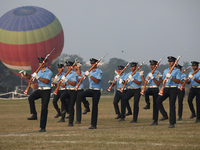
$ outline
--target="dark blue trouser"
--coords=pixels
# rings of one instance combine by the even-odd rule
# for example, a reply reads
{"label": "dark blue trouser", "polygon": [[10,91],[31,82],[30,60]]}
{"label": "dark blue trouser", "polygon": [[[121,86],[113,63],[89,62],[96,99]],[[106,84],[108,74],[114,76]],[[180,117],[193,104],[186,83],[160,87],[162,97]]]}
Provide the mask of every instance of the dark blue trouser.
{"label": "dark blue trouser", "polygon": [[163,96],[161,96],[159,95],[157,99],[157,101],[158,107],[161,113],[164,117],[168,116],[166,111],[165,110],[163,105],[163,101],[167,99],[169,96],[169,104],[170,110],[169,115],[170,113],[169,118],[169,123],[171,124],[175,124],[176,122],[176,108],[175,106],[177,94],[177,87],[172,87],[170,88],[165,88],[163,92]]}
{"label": "dark blue trouser", "polygon": [[98,110],[98,105],[100,98],[101,94],[100,90],[94,90],[88,89],[84,91],[81,95],[82,99],[85,100],[86,100],[86,97],[92,97],[92,112],[91,121],[91,125],[96,127],[97,126]]}
{"label": "dark blue trouser", "polygon": [[[65,90],[59,90],[56,96],[55,94],[53,100],[53,105],[57,112],[60,113],[60,108],[59,108],[57,103],[61,95],[64,91]],[[61,107],[62,109],[62,106]]]}
{"label": "dark blue trouser", "polygon": [[182,92],[179,88],[178,91],[178,115],[181,119],[182,118],[183,106],[183,101],[185,94],[185,89],[182,90]]}
{"label": "dark blue trouser", "polygon": [[[121,115],[118,104],[121,99],[122,101],[123,96],[126,94],[127,90],[124,90],[122,94],[119,90],[117,90],[114,97],[113,103],[115,111],[116,114],[120,116],[121,116]],[[127,105],[127,107],[126,105],[128,112],[128,113],[132,114],[132,111],[128,100]]]}
{"label": "dark blue trouser", "polygon": [[156,102],[158,95],[159,89],[157,88],[148,88],[145,92],[145,99],[146,103],[148,101],[150,101],[149,96],[152,95],[153,97],[153,120],[157,122],[158,120],[158,111],[157,100]]}
{"label": "dark blue trouser", "polygon": [[129,100],[134,96],[133,112],[133,120],[136,121],[137,121],[138,117],[139,109],[139,105],[140,95],[141,97],[140,93],[141,89],[139,88],[137,89],[128,89],[126,94],[125,95],[122,100],[122,104],[121,108],[122,106],[121,114],[121,118],[125,118],[125,109]]}
{"label": "dark blue trouser", "polygon": [[196,96],[196,114],[197,118],[195,118],[199,120],[200,118],[200,88],[193,88],[193,86],[190,90],[188,97],[188,102],[190,109],[193,114],[195,114],[195,112],[194,107],[192,102],[195,96]]}
{"label": "dark blue trouser", "polygon": [[33,114],[37,114],[35,106],[35,100],[36,100],[40,98],[41,98],[41,111],[40,124],[40,128],[46,128],[47,119],[48,111],[48,106],[50,98],[51,90],[37,90],[35,91],[29,96],[28,101],[29,99],[30,113]]}
{"label": "dark blue trouser", "polygon": [[74,107],[76,100],[76,91],[74,90],[64,90],[66,91],[62,93],[61,96],[61,101],[63,106],[61,107],[67,112],[69,108],[69,124],[73,124],[74,118]]}

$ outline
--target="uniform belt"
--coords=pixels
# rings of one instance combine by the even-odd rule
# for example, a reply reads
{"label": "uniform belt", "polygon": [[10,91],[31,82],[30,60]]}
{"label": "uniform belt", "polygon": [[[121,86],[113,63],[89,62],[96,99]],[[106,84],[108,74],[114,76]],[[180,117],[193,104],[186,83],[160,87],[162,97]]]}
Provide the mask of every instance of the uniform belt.
{"label": "uniform belt", "polygon": [[46,90],[51,89],[51,87],[38,87],[39,90]]}
{"label": "uniform belt", "polygon": [[66,90],[66,88],[59,88],[59,90]]}
{"label": "uniform belt", "polygon": [[95,88],[90,88],[88,89],[95,90],[99,90],[101,89]]}
{"label": "uniform belt", "polygon": [[140,88],[136,88],[130,87],[132,88],[127,88],[130,89],[138,89]]}
{"label": "uniform belt", "polygon": [[148,88],[158,88],[158,86],[154,85],[152,86],[148,86]]}
{"label": "uniform belt", "polygon": [[192,86],[192,88],[200,88],[200,86]]}
{"label": "uniform belt", "polygon": [[[122,89],[120,88],[116,90],[120,91]],[[127,90],[127,88],[124,88],[124,90]]]}
{"label": "uniform belt", "polygon": [[167,88],[174,87],[178,87],[176,86],[164,86]]}
{"label": "uniform belt", "polygon": [[83,88],[78,88],[78,90],[83,90]]}
{"label": "uniform belt", "polygon": [[73,88],[65,88],[68,90],[76,90]]}
{"label": "uniform belt", "polygon": [[[180,88],[180,86],[177,87]],[[182,88],[185,89],[185,87]]]}

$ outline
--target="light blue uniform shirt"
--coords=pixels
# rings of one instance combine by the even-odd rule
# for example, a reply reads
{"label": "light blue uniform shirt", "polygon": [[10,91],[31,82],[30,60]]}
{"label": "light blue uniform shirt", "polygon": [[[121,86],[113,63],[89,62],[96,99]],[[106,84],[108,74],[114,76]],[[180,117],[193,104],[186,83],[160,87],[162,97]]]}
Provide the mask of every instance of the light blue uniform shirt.
{"label": "light blue uniform shirt", "polygon": [[[182,78],[180,77],[181,73],[180,70],[176,68],[174,68],[171,74],[172,76],[172,78],[178,79]],[[166,81],[166,86],[176,86],[179,85],[170,79],[168,79],[167,83]],[[163,75],[163,81],[166,77],[166,74],[171,70],[168,68],[164,70]]]}
{"label": "light blue uniform shirt", "polygon": [[[149,86],[157,86],[155,82],[150,78],[148,83],[146,84]],[[159,80],[156,76],[156,75],[158,72],[161,76],[161,73],[157,70],[156,69],[154,73],[153,74],[153,78],[154,76],[155,80],[159,81]],[[148,76],[151,72],[149,72],[146,77],[145,80],[147,80]]]}
{"label": "light blue uniform shirt", "polygon": [[[57,77],[60,79],[66,74],[63,72]],[[61,88],[65,88],[67,86],[64,87],[60,86],[60,90]]]}
{"label": "light blue uniform shirt", "polygon": [[[187,77],[185,73],[182,73],[181,76],[180,80],[185,79],[185,81]],[[182,86],[180,85],[182,84],[178,84],[178,87]]]}
{"label": "light blue uniform shirt", "polygon": [[38,83],[38,87],[51,87],[51,78],[52,80],[53,74],[52,72],[47,66],[43,72],[40,68],[40,71],[37,73],[40,78],[46,79],[50,80],[47,84],[44,83],[38,80],[37,79]]}
{"label": "light blue uniform shirt", "polygon": [[[130,88],[141,88],[141,85],[136,84],[134,81],[129,81],[128,84]],[[141,81],[142,83],[142,79],[138,71],[133,75],[134,80]],[[129,75],[133,74],[131,73],[133,72],[129,72],[126,76],[126,81],[128,79]]]}
{"label": "light blue uniform shirt", "polygon": [[[120,85],[118,78],[115,82],[116,86],[117,89],[121,89],[123,86],[122,82]],[[126,74],[124,73],[119,77],[123,80],[125,80]],[[126,87],[124,88],[127,88],[127,84]],[[116,79],[116,76],[115,77]]]}
{"label": "light blue uniform shirt", "polygon": [[101,81],[103,74],[103,73],[100,69],[96,68],[95,71],[91,70],[90,73],[90,75],[94,77],[95,78],[101,80],[97,83],[95,83],[90,77],[89,80],[89,88],[96,88],[100,90],[101,88]]}
{"label": "light blue uniform shirt", "polygon": [[[71,82],[74,81],[78,82],[77,81],[78,75],[75,71],[71,71],[71,73],[66,76],[66,79]],[[67,81],[66,83],[66,86],[64,87],[69,88],[74,88],[75,86],[70,85]]]}
{"label": "light blue uniform shirt", "polygon": [[[83,79],[79,87],[80,89],[84,89],[84,81]],[[78,79],[81,79],[82,77],[85,73],[86,72],[81,71],[82,76],[78,76]],[[78,85],[78,82],[77,83]]]}
{"label": "light blue uniform shirt", "polygon": [[[191,83],[191,86],[200,86],[200,84],[196,82],[192,79],[190,79]],[[200,80],[200,71],[197,72],[197,73],[193,75],[194,77],[195,78],[199,80]],[[193,73],[195,71],[191,71],[189,74],[189,75]]]}
{"label": "light blue uniform shirt", "polygon": [[57,77],[60,79],[66,74],[63,72]]}

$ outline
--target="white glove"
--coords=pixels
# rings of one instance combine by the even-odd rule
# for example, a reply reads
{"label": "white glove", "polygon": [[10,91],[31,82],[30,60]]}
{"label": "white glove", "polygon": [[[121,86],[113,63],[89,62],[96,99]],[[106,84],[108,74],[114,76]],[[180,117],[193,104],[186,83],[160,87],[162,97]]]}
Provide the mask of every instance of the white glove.
{"label": "white glove", "polygon": [[90,73],[91,72],[87,71],[85,73],[86,76],[91,77]]}
{"label": "white glove", "polygon": [[141,76],[143,76],[144,72],[143,70],[139,70],[140,77]]}
{"label": "white glove", "polygon": [[79,62],[77,62],[76,65],[77,67],[81,67],[83,65]]}
{"label": "white glove", "polygon": [[123,79],[119,78],[120,80],[119,79],[119,84],[121,84],[125,81]]}
{"label": "white glove", "polygon": [[109,79],[108,84],[111,84],[113,82],[110,80]]}
{"label": "white glove", "polygon": [[172,79],[172,77],[170,73],[167,73],[166,76],[168,79]]}
{"label": "white glove", "polygon": [[157,71],[156,77],[159,79],[163,76],[158,72]]}
{"label": "white glove", "polygon": [[26,71],[24,70],[19,71],[20,74],[26,75]]}
{"label": "white glove", "polygon": [[154,78],[153,74],[151,73],[150,72],[148,76],[153,80]]}
{"label": "white glove", "polygon": [[135,79],[131,76],[133,75],[129,75],[128,78],[132,81]]}
{"label": "white glove", "polygon": [[32,77],[37,78],[35,79],[39,79],[39,77],[35,71],[32,75]]}
{"label": "white glove", "polygon": [[119,79],[120,77],[120,75],[118,73],[116,76],[116,79]]}
{"label": "white glove", "polygon": [[67,82],[68,81],[64,75],[61,79],[65,82]]}
{"label": "white glove", "polygon": [[61,79],[56,75],[54,79],[54,82],[57,82]]}
{"label": "white glove", "polygon": [[189,78],[194,80],[195,79],[193,75],[191,74],[188,76]]}

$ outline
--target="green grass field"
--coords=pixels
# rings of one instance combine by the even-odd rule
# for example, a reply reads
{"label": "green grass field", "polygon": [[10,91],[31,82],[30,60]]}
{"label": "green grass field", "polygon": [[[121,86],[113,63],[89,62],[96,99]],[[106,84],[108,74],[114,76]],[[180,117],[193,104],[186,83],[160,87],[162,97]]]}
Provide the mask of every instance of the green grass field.
{"label": "green grass field", "polygon": [[[30,117],[29,110],[28,100],[0,100],[0,149],[4,150],[15,149],[54,149],[58,150],[62,149],[77,150],[95,149],[112,150],[121,149],[125,150],[134,149],[145,149],[151,150],[160,149],[188,149],[190,150],[195,149],[200,149],[200,123],[195,123],[195,119],[189,119],[190,113],[186,98],[184,100],[183,121],[177,122],[174,128],[168,128],[168,121],[158,122],[159,126],[149,126],[152,122],[152,106],[150,110],[141,109],[145,104],[143,96],[140,100],[140,108],[138,122],[139,123],[131,124],[132,116],[128,116],[125,122],[120,122],[114,118],[115,116],[113,105],[113,97],[102,96],[99,105],[98,125],[96,130],[89,130],[91,116],[91,112],[82,116],[82,124],[76,125],[75,123],[73,127],[67,127],[68,121],[62,123],[58,123],[59,118],[55,119],[54,117],[56,112],[53,107],[52,98],[49,104],[49,109],[47,127],[47,132],[38,134],[40,114],[39,116],[37,121],[29,121],[25,118]],[[40,100],[37,100],[35,104],[39,115],[40,113]],[[164,105],[168,113],[168,100],[164,101]],[[129,101],[133,109],[133,98]],[[89,100],[91,104],[91,99],[89,99]]]}

